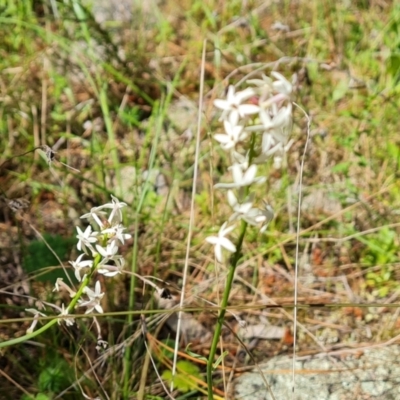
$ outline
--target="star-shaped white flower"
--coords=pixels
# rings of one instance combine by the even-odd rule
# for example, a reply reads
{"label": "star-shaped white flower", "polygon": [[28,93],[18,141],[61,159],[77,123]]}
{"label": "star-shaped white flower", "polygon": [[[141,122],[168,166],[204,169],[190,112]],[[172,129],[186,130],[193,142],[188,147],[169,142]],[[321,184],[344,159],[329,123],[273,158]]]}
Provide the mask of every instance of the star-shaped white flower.
{"label": "star-shaped white flower", "polygon": [[90,223],[91,223],[95,222],[101,230],[104,229],[104,222],[106,214],[105,212],[101,210],[101,207],[93,207],[90,211],[90,212],[85,214],[80,217],[82,219],[88,219]]}
{"label": "star-shaped white flower", "polygon": [[[58,324],[62,324],[60,323],[63,322],[68,326],[73,326],[75,321],[74,322],[74,318],[70,317],[68,318],[66,318],[58,319]],[[68,307],[65,307],[64,303],[62,303],[61,309],[60,316],[66,316],[70,315]]]}
{"label": "star-shaped white flower", "polygon": [[55,289],[54,287],[53,292],[55,291],[59,292],[63,289],[65,289],[69,294],[71,298],[75,296],[76,294],[77,293],[68,286],[68,285],[63,282],[63,278],[59,278],[61,277],[57,278],[55,285]]}
{"label": "star-shaped white flower", "polygon": [[[123,268],[125,264],[125,261],[122,256],[117,256],[117,255],[109,259],[103,259],[99,264],[97,268],[97,272],[107,277],[113,277],[120,273],[122,273]],[[109,261],[114,261],[115,265],[109,263]]]}
{"label": "star-shaped white flower", "polygon": [[101,288],[100,281],[97,281],[95,285],[95,289],[94,291],[88,287],[86,286],[84,289],[84,293],[89,297],[89,301],[80,301],[79,304],[80,307],[88,307],[84,314],[88,314],[95,310],[100,313],[103,313],[103,309],[101,305],[100,304],[101,299],[103,298],[104,294],[105,293],[101,292]]}
{"label": "star-shaped white flower", "polygon": [[229,220],[231,221],[235,220],[240,219],[250,211],[252,207],[253,203],[253,199],[250,197],[243,202],[244,203],[239,203],[239,202],[234,193],[232,190],[228,190],[227,193],[228,202],[232,208],[234,212],[235,213],[231,216]]}
{"label": "star-shaped white flower", "polygon": [[292,110],[291,106],[283,106],[271,113],[268,109],[261,108],[259,115],[263,126],[264,131],[271,130],[276,131],[281,133],[281,136],[276,136],[276,140],[282,142],[286,142],[288,134],[289,129],[288,129],[291,125],[292,120],[291,113],[292,115]]}
{"label": "star-shaped white flower", "polygon": [[121,208],[122,208],[128,205],[124,202],[120,202],[115,196],[111,195],[112,201],[111,203],[107,203],[97,208],[100,209],[111,209],[111,212],[108,218],[109,225],[113,224],[117,224],[121,222],[122,222],[122,215]]}
{"label": "star-shaped white flower", "polygon": [[267,229],[269,222],[273,219],[274,215],[274,213],[273,209],[268,203],[264,201],[264,208],[265,209],[261,210],[261,214],[257,217],[257,222],[262,222],[262,226],[260,230],[261,233],[266,231],[265,230]]}
{"label": "star-shaped white flower", "polygon": [[260,231],[261,232],[265,231],[269,223],[272,219],[274,215],[272,207],[265,203],[265,207],[261,209],[257,208],[251,208],[246,214],[242,216],[242,219],[246,221],[250,225],[256,226],[260,224],[262,225]]}
{"label": "star-shaped white flower", "polygon": [[272,208],[268,204],[264,202],[264,208],[260,209],[253,206],[253,200],[252,195],[242,203],[239,203],[233,191],[228,190],[227,195],[229,204],[230,204],[234,211],[234,212],[230,218],[229,221],[237,220],[241,219],[245,221],[250,225],[256,226],[262,223],[261,232],[266,230],[268,224],[272,219],[274,215]]}
{"label": "star-shaped white flower", "polygon": [[238,188],[250,185],[254,183],[257,184],[265,182],[266,178],[264,177],[256,177],[257,171],[257,166],[253,164],[249,166],[249,168],[244,172],[240,164],[233,164],[231,168],[233,179],[233,183],[219,183],[213,186],[216,188]]}
{"label": "star-shaped white flower", "polygon": [[123,232],[126,228],[124,228],[122,224],[118,224],[106,229],[102,230],[101,234],[106,235],[112,240],[118,240],[123,244],[124,244],[126,240],[131,238],[131,235]]}
{"label": "star-shaped white flower", "polygon": [[113,240],[104,247],[100,246],[101,245],[96,245],[96,249],[99,254],[105,259],[108,260],[115,256],[118,251],[118,245],[117,245],[115,240]]}
{"label": "star-shaped white flower", "polygon": [[228,150],[235,147],[239,142],[245,140],[247,136],[247,133],[243,131],[243,126],[235,125],[228,120],[224,120],[225,134],[218,133],[213,136],[221,145],[224,150]]}
{"label": "star-shaped white flower", "polygon": [[277,79],[277,80],[272,83],[274,89],[279,93],[285,94],[285,95],[289,96],[292,92],[293,88],[291,83],[281,74],[276,71],[271,71],[271,75]]}
{"label": "star-shaped white flower", "polygon": [[214,105],[219,109],[223,110],[220,120],[226,120],[228,116],[234,121],[238,122],[237,121],[247,115],[256,114],[259,110],[259,106],[254,104],[241,104],[256,94],[253,88],[248,88],[242,91],[235,93],[235,89],[234,86],[229,86],[226,100],[219,99],[214,100]]}
{"label": "star-shaped white flower", "polygon": [[228,238],[224,237],[234,229],[233,225],[226,228],[227,222],[225,222],[221,227],[218,233],[218,236],[211,236],[204,239],[210,244],[214,245],[215,256],[218,261],[223,262],[222,251],[223,248],[227,250],[232,253],[236,251],[236,247]]}
{"label": "star-shaped white flower", "polygon": [[34,314],[34,318],[30,326],[27,330],[26,333],[29,334],[33,332],[37,324],[40,317],[41,316],[46,317],[46,315],[35,309],[31,308],[24,310],[33,314]]}
{"label": "star-shaped white flower", "polygon": [[88,253],[86,247],[89,247],[92,252],[93,249],[91,245],[91,244],[96,242],[97,240],[98,239],[94,236],[98,233],[96,232],[92,232],[92,228],[89,224],[85,230],[86,231],[82,231],[78,226],[76,227],[78,234],[76,237],[78,241],[77,247],[79,251],[84,251],[87,255]]}
{"label": "star-shaped white flower", "polygon": [[76,261],[69,261],[69,262],[72,266],[74,269],[75,276],[78,281],[80,282],[86,274],[85,273],[82,277],[81,275],[81,271],[84,270],[89,269],[91,268],[93,264],[93,260],[82,260],[82,257],[86,254],[82,253],[77,259]]}

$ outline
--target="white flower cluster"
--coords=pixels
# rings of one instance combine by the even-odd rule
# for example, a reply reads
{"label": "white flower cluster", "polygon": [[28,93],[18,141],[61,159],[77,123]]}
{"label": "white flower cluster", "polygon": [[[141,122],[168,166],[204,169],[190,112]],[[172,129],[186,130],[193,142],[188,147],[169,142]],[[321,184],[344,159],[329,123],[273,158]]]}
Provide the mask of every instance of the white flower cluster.
{"label": "white flower cluster", "polygon": [[213,104],[223,112],[220,118],[223,122],[225,133],[218,133],[213,136],[220,144],[222,149],[229,152],[231,163],[230,170],[233,182],[215,184],[214,188],[227,189],[227,200],[233,211],[229,220],[222,225],[217,236],[206,237],[206,241],[214,245],[216,259],[222,263],[222,248],[232,252],[236,251],[235,245],[225,236],[235,228],[234,221],[243,220],[248,224],[260,227],[263,232],[273,217],[273,209],[266,203],[261,207],[256,206],[254,197],[250,192],[250,186],[254,184],[262,184],[267,178],[257,176],[258,165],[273,157],[275,166],[279,167],[284,153],[290,145],[289,140],[292,123],[292,86],[279,72],[271,72],[272,76],[275,80],[265,76],[260,79],[248,80],[249,87],[242,91],[236,92],[234,86],[229,87],[226,99],[216,99]]}
{"label": "white flower cluster", "polygon": [[[126,203],[121,202],[112,195],[112,201],[99,207],[92,208],[90,212],[81,216],[82,219],[88,219],[91,224],[83,231],[77,226],[77,249],[84,252],[74,261],[69,261],[73,268],[76,279],[80,282],[80,288],[76,291],[70,288],[67,284],[63,282],[62,278],[58,278],[55,285],[54,291],[66,290],[72,299],[70,304],[67,308],[63,303],[61,307],[54,305],[51,306],[59,310],[59,315],[63,317],[58,320],[59,323],[64,321],[68,327],[74,324],[74,320],[70,315],[71,310],[76,306],[86,308],[85,314],[92,313],[94,310],[100,313],[104,313],[101,304],[101,300],[105,294],[102,291],[100,281],[97,280],[92,290],[88,285],[95,273],[103,275],[107,277],[112,277],[120,273],[124,266],[125,261],[123,257],[118,254],[119,245],[124,244],[127,239],[131,238],[130,234],[124,233],[125,229],[122,224],[122,215],[121,208],[125,207]],[[37,318],[45,314],[33,309],[29,309],[35,316],[32,326],[28,329],[28,333],[33,331],[37,323]],[[108,217],[105,210],[110,210]]]}

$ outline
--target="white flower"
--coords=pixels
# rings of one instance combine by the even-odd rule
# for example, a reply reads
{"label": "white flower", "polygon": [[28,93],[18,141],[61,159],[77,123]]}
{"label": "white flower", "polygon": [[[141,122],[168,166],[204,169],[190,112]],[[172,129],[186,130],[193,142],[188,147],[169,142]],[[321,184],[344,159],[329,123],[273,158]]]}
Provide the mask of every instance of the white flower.
{"label": "white flower", "polygon": [[96,245],[96,249],[101,256],[105,259],[109,260],[111,258],[115,256],[118,251],[118,247],[116,243],[116,241],[111,241],[111,243],[107,244],[105,248],[99,245]]}
{"label": "white flower", "polygon": [[82,262],[82,257],[86,254],[82,253],[77,259],[76,261],[69,261],[69,263],[73,266],[76,279],[80,282],[86,274],[85,273],[82,277],[81,275],[81,271],[86,269],[90,269],[91,268],[93,264],[93,260],[83,260]]}
{"label": "white flower", "polygon": [[228,202],[232,208],[234,212],[234,214],[230,217],[230,221],[234,220],[239,219],[244,215],[246,215],[251,209],[253,204],[253,200],[251,197],[242,203],[239,203],[233,191],[232,190],[228,190],[227,194]]}
{"label": "white flower", "polygon": [[[74,322],[74,318],[70,317],[68,318],[64,318],[57,320],[58,324],[61,324],[61,322],[65,322],[67,326],[73,326],[75,321]],[[68,307],[65,308],[64,303],[62,303],[61,309],[60,316],[66,316],[70,315],[69,312]]]}
{"label": "white flower", "polygon": [[264,108],[260,109],[259,114],[264,130],[274,129],[272,130],[282,130],[286,128],[290,125],[291,121],[291,106],[283,106],[273,114],[268,110]]}
{"label": "white flower", "polygon": [[123,232],[126,228],[123,227],[123,225],[119,224],[111,227],[107,229],[102,230],[102,234],[107,236],[112,240],[118,240],[123,244],[124,244],[126,240],[131,238],[131,235]]}
{"label": "white flower", "polygon": [[35,309],[32,308],[24,310],[33,314],[34,314],[34,318],[32,322],[30,327],[27,329],[26,333],[29,334],[33,332],[38,322],[39,317],[41,316],[46,317],[46,315]]}
{"label": "white flower", "polygon": [[216,188],[238,188],[251,185],[251,184],[255,183],[257,184],[265,182],[266,178],[264,177],[256,177],[257,170],[257,166],[253,164],[249,166],[249,168],[244,172],[240,164],[234,164],[231,168],[234,183],[219,183],[213,186]]}
{"label": "white flower", "polygon": [[243,126],[237,125],[232,124],[229,120],[224,120],[225,134],[215,134],[214,137],[217,141],[221,143],[221,147],[225,150],[228,150],[235,147],[239,142],[245,140],[247,136],[247,132],[243,132]]}
{"label": "white flower", "polygon": [[110,225],[115,224],[122,222],[122,215],[121,208],[122,208],[128,205],[124,202],[120,202],[115,196],[111,195],[112,201],[111,203],[108,203],[98,207],[98,210],[104,209],[104,208],[112,210],[108,218],[108,221]]}
{"label": "white flower", "polygon": [[214,245],[215,257],[221,263],[223,259],[222,254],[222,247],[232,253],[236,251],[236,246],[228,239],[225,236],[233,230],[235,226],[226,227],[227,223],[226,221],[221,227],[218,233],[218,236],[211,236],[204,239],[209,243]]}
{"label": "white flower", "polygon": [[249,224],[255,226],[261,223],[262,224],[261,231],[261,233],[265,231],[268,225],[268,224],[272,219],[274,214],[272,209],[270,206],[266,206],[264,209],[252,208],[249,211],[249,212],[241,217]]}
{"label": "white flower", "polygon": [[115,232],[115,239],[119,240],[122,244],[124,244],[126,239],[127,240],[129,239],[133,236],[132,235],[127,233],[123,233],[123,231],[127,228],[125,228],[120,224],[116,227]]}
{"label": "white flower", "polygon": [[[115,256],[111,259],[103,259],[99,264],[97,268],[97,272],[107,277],[113,277],[120,273],[123,269],[125,262],[125,261],[122,256]],[[108,264],[110,260],[114,261],[115,265]]]}
{"label": "white flower", "polygon": [[103,298],[104,294],[105,293],[101,292],[101,288],[100,281],[97,281],[95,285],[95,289],[94,291],[88,287],[86,286],[83,291],[88,296],[89,300],[87,301],[79,301],[79,306],[82,307],[88,307],[84,314],[88,314],[95,310],[100,313],[103,313],[103,309],[100,304],[101,299]]}
{"label": "white flower", "polygon": [[104,227],[104,223],[103,221],[105,217],[106,213],[102,211],[101,212],[101,207],[93,207],[90,212],[85,214],[80,217],[82,219],[87,219],[91,222],[93,221],[97,224],[101,231]]}
{"label": "white flower", "polygon": [[292,92],[293,89],[291,83],[282,75],[276,71],[271,71],[271,75],[277,79],[277,80],[272,83],[273,88],[279,93],[285,94],[285,95],[289,96]]}
{"label": "white flower", "polygon": [[261,223],[263,224],[262,231],[264,231],[269,223],[272,219],[274,214],[272,209],[266,202],[263,210],[251,206],[254,204],[251,196],[244,203],[239,203],[233,191],[228,190],[227,194],[229,203],[234,211],[234,215],[233,213],[229,220],[230,221],[242,219],[251,225],[255,226]]}
{"label": "white flower", "polygon": [[269,132],[265,132],[262,136],[261,151],[262,154],[268,156],[272,154],[276,151],[280,149],[283,145],[280,143],[276,143],[276,139],[275,141],[273,134]]}
{"label": "white flower", "polygon": [[257,219],[257,222],[262,222],[262,226],[260,230],[261,233],[265,231],[267,229],[269,222],[273,219],[274,215],[274,213],[273,209],[269,204],[264,201],[264,208],[261,212]]}
{"label": "white flower", "polygon": [[62,288],[63,289],[67,290],[71,298],[75,296],[76,294],[77,293],[68,286],[68,285],[63,282],[63,278],[57,278],[55,285],[55,289],[54,287],[53,292],[55,291],[59,292]]}
{"label": "white flower", "polygon": [[[97,207],[93,207],[90,212],[81,216],[81,218],[85,218],[90,220],[94,220],[101,230],[106,229],[113,225],[118,224],[122,221],[122,215],[121,208],[122,208],[128,205],[124,202],[120,202],[117,198],[111,195],[112,199],[111,203],[107,203],[101,206]],[[111,209],[111,212],[106,222],[103,217],[107,214],[102,209]]]}
{"label": "white flower", "polygon": [[89,253],[86,250],[86,246],[90,247],[91,250],[93,250],[91,243],[95,243],[98,239],[94,236],[98,233],[96,232],[92,232],[92,228],[89,224],[84,232],[78,227],[76,227],[78,234],[76,237],[78,240],[79,238],[77,246],[78,250],[83,251],[87,254]]}
{"label": "white flower", "polygon": [[101,292],[101,286],[100,281],[96,281],[95,288],[95,290],[94,291],[88,287],[85,287],[84,289],[84,293],[86,293],[91,300],[97,299],[101,299],[103,297],[104,293]]}
{"label": "white flower", "polygon": [[270,131],[275,131],[280,134],[275,136],[277,140],[283,142],[287,141],[287,140],[292,122],[292,107],[289,103],[289,105],[278,108],[276,104],[263,104],[260,110],[259,115],[260,120],[261,124],[252,125],[245,128],[245,130],[249,132]]}
{"label": "white flower", "polygon": [[232,165],[236,164],[240,166],[242,169],[243,170],[247,170],[249,166],[249,153],[248,153],[245,155],[243,155],[236,151],[232,151],[231,153]]}
{"label": "white flower", "polygon": [[241,104],[245,101],[256,94],[253,88],[248,88],[242,91],[235,93],[235,89],[234,86],[229,86],[226,100],[218,99],[214,100],[214,105],[223,111],[220,119],[225,120],[229,114],[233,121],[237,122],[239,118],[243,118],[244,116],[257,113],[259,110],[259,106],[252,104]]}

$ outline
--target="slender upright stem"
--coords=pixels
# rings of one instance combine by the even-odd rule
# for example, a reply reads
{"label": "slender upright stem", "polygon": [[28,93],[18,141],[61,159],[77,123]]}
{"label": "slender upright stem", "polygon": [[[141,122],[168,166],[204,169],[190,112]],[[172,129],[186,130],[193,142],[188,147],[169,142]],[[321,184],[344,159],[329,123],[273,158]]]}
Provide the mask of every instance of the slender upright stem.
{"label": "slender upright stem", "polygon": [[241,256],[241,252],[243,241],[247,227],[247,223],[242,220],[240,235],[236,247],[236,252],[232,255],[228,274],[221,304],[221,308],[219,312],[216,325],[208,359],[207,366],[208,399],[213,400],[213,383],[212,376],[214,360],[217,349],[220,336],[225,317],[226,310],[233,281],[235,275],[236,267]]}

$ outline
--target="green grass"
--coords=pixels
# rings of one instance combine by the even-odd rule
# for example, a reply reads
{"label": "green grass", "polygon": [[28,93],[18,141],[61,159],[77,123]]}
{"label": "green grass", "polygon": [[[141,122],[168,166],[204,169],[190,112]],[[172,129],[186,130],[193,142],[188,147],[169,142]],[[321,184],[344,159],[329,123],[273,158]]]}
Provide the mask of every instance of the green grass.
{"label": "green grass", "polygon": [[[204,241],[230,214],[225,198],[211,188],[223,175],[228,162],[210,135],[222,130],[211,100],[222,97],[229,82],[233,85],[258,68],[267,75],[273,67],[288,77],[297,74],[295,99],[312,118],[311,135],[303,182],[306,196],[324,191],[323,203],[302,209],[300,247],[312,270],[300,269],[300,277],[311,276],[322,279],[306,289],[331,294],[336,302],[349,303],[345,289],[333,278],[344,275],[355,296],[363,301],[385,301],[399,290],[399,192],[397,183],[399,175],[400,8],[388,1],[326,2],[275,2],[267,8],[262,1],[168,1],[149,10],[135,4],[130,22],[98,24],[91,8],[80,1],[66,2],[0,0],[0,194],[9,199],[24,197],[32,204],[21,219],[0,202],[0,228],[4,291],[0,303],[14,306],[1,309],[0,341],[21,336],[30,323],[10,319],[28,317],[24,310],[35,306],[35,300],[46,300],[53,287],[40,281],[40,271],[20,270],[28,261],[32,266],[32,245],[38,238],[32,226],[43,235],[60,235],[67,243],[74,240],[80,215],[108,200],[110,192],[129,204],[125,224],[134,238],[124,249],[128,271],[162,280],[175,296],[180,296],[188,230],[195,146],[185,129],[190,127],[195,138],[203,38],[207,40],[204,99],[194,229],[191,244],[188,293],[200,293],[187,305],[198,309],[190,313],[213,332],[216,310],[209,312],[204,298],[219,305],[212,250]],[[80,384],[82,391],[94,397],[155,399],[165,397],[145,346],[146,341],[160,375],[168,376],[173,366],[159,354],[160,343],[151,341],[175,336],[171,328],[156,321],[157,314],[147,316],[147,338],[142,335],[139,310],[157,309],[151,289],[133,276],[125,275],[107,287],[107,316],[97,318],[115,352],[108,354],[102,368],[97,367],[96,334],[89,320],[78,319],[79,329],[70,330],[58,326],[35,339],[39,345],[19,344],[4,350],[3,357],[10,380],[1,380],[0,397],[53,396],[65,388],[72,399],[81,394],[77,387],[66,388],[89,371]],[[262,170],[269,179],[256,195],[272,204],[276,215],[267,232],[260,236],[254,228],[249,228],[242,258],[238,260],[238,273],[251,287],[235,281],[229,303],[242,306],[265,295],[275,298],[293,296],[293,286],[282,271],[292,276],[295,259],[296,188],[300,159],[306,138],[306,119],[295,110],[292,146],[283,169],[275,170],[270,162]],[[383,341],[394,336],[393,321],[370,324],[372,342]],[[35,148],[43,144],[58,147],[52,171]],[[28,298],[9,294],[22,277],[21,273],[38,274],[23,287]],[[149,171],[160,170],[166,179],[167,191],[158,193]],[[274,354],[273,345],[264,344],[255,352],[257,361]],[[206,382],[205,365],[190,359],[199,380]],[[301,347],[318,352],[318,348],[303,332],[299,337]],[[210,341],[191,350],[207,359]],[[67,365],[72,373],[60,383],[59,365]],[[188,386],[200,398],[206,387],[197,382]],[[254,310],[241,310],[244,320],[257,321]],[[216,396],[223,397],[224,385],[215,379]],[[276,324],[291,328],[290,318],[282,317]],[[288,31],[271,28],[278,21],[288,26]],[[233,349],[223,363],[232,367]],[[227,314],[226,321],[233,327],[236,321]],[[176,391],[174,398],[184,398],[184,391]],[[57,160],[76,168],[79,172],[64,167]],[[178,100],[185,100],[187,105],[179,109]],[[76,258],[75,251],[62,262]],[[336,311],[338,321],[343,313],[340,307]],[[96,363],[96,377],[89,370]],[[343,344],[351,339],[343,334]]]}

